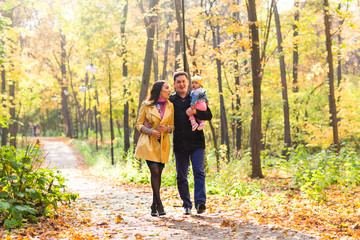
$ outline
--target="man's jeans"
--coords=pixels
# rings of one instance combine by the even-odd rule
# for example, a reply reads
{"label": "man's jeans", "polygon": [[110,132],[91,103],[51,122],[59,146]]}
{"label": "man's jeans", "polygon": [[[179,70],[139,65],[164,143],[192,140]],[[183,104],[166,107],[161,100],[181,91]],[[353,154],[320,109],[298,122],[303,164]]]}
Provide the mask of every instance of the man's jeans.
{"label": "man's jeans", "polygon": [[178,190],[181,198],[183,202],[183,207],[192,208],[192,204],[190,198],[189,186],[187,177],[188,175],[188,171],[190,163],[190,156],[191,160],[193,172],[195,188],[194,191],[195,207],[201,203],[206,203],[205,179],[204,164],[204,157],[205,149],[198,149],[192,152],[175,152],[176,167],[177,175],[177,180]]}

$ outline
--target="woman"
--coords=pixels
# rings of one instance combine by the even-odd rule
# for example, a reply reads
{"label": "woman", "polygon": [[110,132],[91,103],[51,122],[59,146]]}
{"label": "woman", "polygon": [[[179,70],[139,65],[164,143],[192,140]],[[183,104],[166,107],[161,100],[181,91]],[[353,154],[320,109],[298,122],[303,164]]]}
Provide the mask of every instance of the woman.
{"label": "woman", "polygon": [[[141,134],[136,147],[135,157],[145,159],[150,170],[151,176],[151,184],[153,192],[153,202],[151,208],[151,215],[154,216],[164,215],[166,214],[163,207],[160,196],[161,177],[162,171],[168,161],[170,150],[170,140],[169,133],[172,133],[174,129],[174,119],[173,104],[168,100],[171,93],[170,85],[164,81],[158,81],[153,84],[149,97],[142,103],[139,112],[138,119],[136,125]],[[153,124],[152,128],[148,128],[144,126],[144,121],[146,120],[151,124]]]}

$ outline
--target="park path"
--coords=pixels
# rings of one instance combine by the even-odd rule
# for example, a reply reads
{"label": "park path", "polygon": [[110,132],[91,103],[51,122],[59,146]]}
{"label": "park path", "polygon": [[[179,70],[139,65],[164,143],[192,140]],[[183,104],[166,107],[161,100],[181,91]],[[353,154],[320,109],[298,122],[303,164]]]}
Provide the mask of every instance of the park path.
{"label": "park path", "polygon": [[77,151],[66,141],[54,140],[50,138],[43,138],[41,142],[42,149],[47,154],[45,164],[49,168],[57,167],[67,179],[66,184],[71,192],[80,194],[77,203],[73,210],[78,212],[78,214],[89,219],[89,223],[83,231],[98,239],[216,239],[315,239],[317,238],[291,229],[280,229],[275,227],[256,225],[239,219],[226,225],[226,216],[230,216],[232,212],[222,213],[207,213],[200,215],[195,214],[188,216],[183,216],[181,207],[168,204],[164,201],[165,209],[168,215],[160,217],[150,217],[151,189],[147,186],[139,186],[122,183],[110,183],[89,175]]}

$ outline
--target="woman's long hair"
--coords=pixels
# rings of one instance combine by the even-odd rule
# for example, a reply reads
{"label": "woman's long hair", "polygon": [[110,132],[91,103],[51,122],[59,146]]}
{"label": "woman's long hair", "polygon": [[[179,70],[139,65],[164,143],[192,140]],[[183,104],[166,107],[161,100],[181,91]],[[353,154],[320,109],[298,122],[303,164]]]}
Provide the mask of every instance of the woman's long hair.
{"label": "woman's long hair", "polygon": [[163,86],[166,81],[162,80],[158,80],[160,81],[155,82],[152,87],[151,90],[150,95],[147,100],[147,101],[151,102],[149,104],[149,106],[151,106],[155,105],[159,98],[160,94],[161,91]]}

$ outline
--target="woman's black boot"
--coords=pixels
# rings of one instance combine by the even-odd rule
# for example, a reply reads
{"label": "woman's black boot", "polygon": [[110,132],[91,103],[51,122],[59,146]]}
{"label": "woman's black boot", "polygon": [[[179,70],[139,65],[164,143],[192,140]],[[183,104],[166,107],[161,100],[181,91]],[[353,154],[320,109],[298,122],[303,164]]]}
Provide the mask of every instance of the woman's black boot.
{"label": "woman's black boot", "polygon": [[161,203],[157,205],[157,211],[159,215],[159,216],[166,215],[165,210],[164,212],[164,208],[162,204],[162,203]]}
{"label": "woman's black boot", "polygon": [[157,206],[153,204],[152,206],[151,204],[151,216],[155,217],[158,216],[157,210]]}

